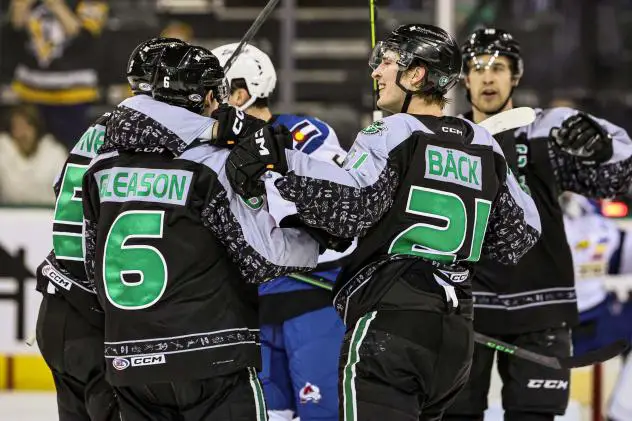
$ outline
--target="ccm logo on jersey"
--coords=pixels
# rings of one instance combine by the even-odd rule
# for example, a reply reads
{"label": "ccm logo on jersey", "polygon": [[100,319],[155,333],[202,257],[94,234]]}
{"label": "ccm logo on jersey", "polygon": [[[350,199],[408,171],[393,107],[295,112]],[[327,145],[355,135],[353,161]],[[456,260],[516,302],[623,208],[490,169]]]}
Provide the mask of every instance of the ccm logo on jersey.
{"label": "ccm logo on jersey", "polygon": [[164,364],[166,361],[164,354],[158,354],[156,355],[150,355],[134,357],[131,358],[131,366],[143,366],[160,364]]}
{"label": "ccm logo on jersey", "polygon": [[451,282],[458,283],[460,283],[468,280],[470,276],[469,271],[461,272],[453,272],[445,271],[441,270],[441,272],[449,278]]}
{"label": "ccm logo on jersey", "polygon": [[255,141],[259,147],[259,151],[260,155],[269,155],[269,151],[265,146],[265,140],[263,136],[263,128],[256,133],[255,137]]}
{"label": "ccm logo on jersey", "polygon": [[462,136],[463,135],[463,131],[452,127],[442,127],[442,131],[446,133],[452,133],[457,134]]}
{"label": "ccm logo on jersey", "polygon": [[557,390],[561,389],[564,390],[568,389],[569,382],[564,380],[554,380],[534,379],[530,379],[527,386],[528,388],[537,389],[553,389]]}
{"label": "ccm logo on jersey", "polygon": [[59,273],[50,265],[45,265],[42,270],[42,274],[46,277],[56,285],[66,290],[70,290],[72,286],[72,282],[65,277]]}

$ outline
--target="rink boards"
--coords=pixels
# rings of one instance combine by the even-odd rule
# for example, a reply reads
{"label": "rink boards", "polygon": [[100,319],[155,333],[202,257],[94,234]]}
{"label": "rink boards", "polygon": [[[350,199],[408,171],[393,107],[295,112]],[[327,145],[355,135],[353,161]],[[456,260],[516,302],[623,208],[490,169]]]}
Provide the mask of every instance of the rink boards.
{"label": "rink boards", "polygon": [[[51,249],[52,211],[47,209],[0,208],[0,319],[2,320],[0,332],[0,390],[55,390],[49,371],[40,355],[36,344],[32,347],[27,346],[24,340],[33,334],[41,295],[35,291],[35,280],[32,275],[38,265]],[[585,407],[591,406],[592,369],[582,369],[573,371],[571,387],[572,400]],[[616,362],[610,362],[605,367],[604,385],[605,397],[612,387],[620,365]],[[632,288],[632,278],[611,278],[608,283],[623,296]],[[501,388],[497,377],[492,382],[492,391],[490,395],[490,405],[499,399]]]}

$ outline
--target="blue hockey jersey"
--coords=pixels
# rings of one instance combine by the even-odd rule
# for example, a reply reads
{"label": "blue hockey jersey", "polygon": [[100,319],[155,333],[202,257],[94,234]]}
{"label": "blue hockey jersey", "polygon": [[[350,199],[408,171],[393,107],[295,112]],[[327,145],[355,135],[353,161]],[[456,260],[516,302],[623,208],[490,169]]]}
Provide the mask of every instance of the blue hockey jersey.
{"label": "blue hockey jersey", "polygon": [[[271,122],[273,126],[283,125],[288,128],[294,140],[294,149],[310,155],[317,159],[324,161],[333,161],[341,165],[346,155],[340,144],[334,129],[326,123],[314,117],[302,116],[291,114],[281,114],[274,116]],[[260,285],[259,290],[260,295],[272,294],[317,288],[309,284],[284,276]],[[334,283],[340,268],[317,272],[312,272],[315,277]],[[353,246],[343,254],[328,251],[320,256],[319,263],[334,261],[351,252]]]}

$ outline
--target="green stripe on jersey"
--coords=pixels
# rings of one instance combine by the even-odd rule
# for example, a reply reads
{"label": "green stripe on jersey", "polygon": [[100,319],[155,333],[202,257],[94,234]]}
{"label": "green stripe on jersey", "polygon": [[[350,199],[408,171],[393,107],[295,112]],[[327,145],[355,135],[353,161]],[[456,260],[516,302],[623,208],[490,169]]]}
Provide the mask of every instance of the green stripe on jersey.
{"label": "green stripe on jersey", "polygon": [[256,412],[256,421],[267,421],[267,412],[263,393],[262,388],[255,369],[249,366],[248,370],[249,374],[249,378],[250,384],[254,394],[254,400]]}
{"label": "green stripe on jersey", "polygon": [[356,372],[355,367],[360,360],[359,348],[368,331],[370,323],[375,319],[377,312],[373,311],[368,313],[360,319],[356,323],[350,342],[347,362],[343,371],[343,377],[344,421],[358,421],[357,416],[355,381]]}

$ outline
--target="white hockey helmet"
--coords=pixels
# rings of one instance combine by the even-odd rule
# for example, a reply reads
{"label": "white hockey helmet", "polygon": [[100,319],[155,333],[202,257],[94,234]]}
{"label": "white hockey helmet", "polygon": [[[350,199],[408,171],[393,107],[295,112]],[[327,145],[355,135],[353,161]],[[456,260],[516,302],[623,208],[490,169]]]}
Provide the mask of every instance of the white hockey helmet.
{"label": "white hockey helmet", "polygon": [[[268,55],[259,49],[251,45],[246,44],[225,76],[228,80],[228,84],[231,85],[233,80],[243,78],[245,81],[251,98],[239,108],[242,111],[248,108],[259,98],[268,98],[276,86],[277,78],[275,69]],[[213,49],[212,52],[219,60],[221,65],[224,66],[237,47],[239,43],[231,43]]]}

